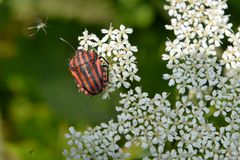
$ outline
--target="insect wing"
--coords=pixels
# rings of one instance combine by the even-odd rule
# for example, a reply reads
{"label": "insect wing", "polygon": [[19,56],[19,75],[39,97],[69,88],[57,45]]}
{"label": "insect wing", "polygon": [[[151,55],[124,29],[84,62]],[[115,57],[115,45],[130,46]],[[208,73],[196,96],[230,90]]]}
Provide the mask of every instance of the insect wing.
{"label": "insect wing", "polygon": [[97,63],[93,61],[93,59],[96,53],[92,52],[93,51],[88,52],[84,51],[82,55],[82,62],[85,62],[84,65],[83,65],[80,67],[83,74],[84,78],[89,84],[89,88],[86,88],[94,95],[100,93],[102,91],[102,87],[101,85],[102,81],[101,72],[99,72],[97,65],[98,65]]}

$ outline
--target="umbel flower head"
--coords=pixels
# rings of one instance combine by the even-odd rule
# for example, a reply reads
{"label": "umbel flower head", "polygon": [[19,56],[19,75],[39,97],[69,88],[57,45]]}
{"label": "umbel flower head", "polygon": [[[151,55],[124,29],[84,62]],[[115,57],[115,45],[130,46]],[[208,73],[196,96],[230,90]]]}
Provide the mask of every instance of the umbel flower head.
{"label": "umbel flower head", "polygon": [[[130,72],[126,68],[137,68],[135,58],[131,61],[134,51],[129,44],[122,42],[127,39],[132,30],[122,26],[117,31],[110,26],[109,30],[101,30],[106,35],[99,41],[95,35],[88,35],[85,30],[84,36],[80,38],[81,47],[92,47],[97,49],[99,54],[107,58],[111,63],[113,67],[116,63],[116,71],[112,66],[113,77],[117,77],[113,84],[115,84],[114,89],[118,88],[118,83],[130,89],[125,93],[120,93],[121,100],[116,108],[118,115],[115,123],[112,119],[107,123],[102,123],[93,128],[89,128],[83,132],[79,132],[70,126],[70,134],[66,134],[70,148],[64,151],[64,155],[69,159],[125,159],[131,155],[124,150],[134,145],[140,146],[146,153],[141,158],[145,160],[152,159],[156,160],[177,159],[215,159],[238,160],[240,156],[240,66],[239,62],[240,40],[239,41],[240,29],[236,34],[231,30],[232,25],[229,21],[229,16],[224,14],[227,7],[226,0],[166,0],[167,4],[165,8],[171,18],[171,24],[167,25],[166,28],[172,30],[177,38],[172,40],[168,39],[166,43],[166,52],[162,58],[167,61],[167,68],[172,72],[168,74],[164,74],[163,78],[169,81],[169,86],[176,86],[178,93],[175,103],[170,103],[167,98],[169,94],[165,93],[157,94],[152,98],[138,86],[132,90],[130,80],[140,80],[134,71],[131,79]],[[219,48],[222,44],[222,39],[226,36],[231,44],[227,47],[226,51],[221,52]],[[120,51],[126,51],[123,53],[131,55],[127,60],[125,58],[119,59]],[[128,46],[128,53],[121,45]],[[118,50],[116,46],[119,46],[123,49]],[[121,44],[117,43],[121,38]],[[125,68],[123,71],[119,68]],[[124,82],[130,85],[124,85]]]}
{"label": "umbel flower head", "polygon": [[229,71],[229,69],[239,70],[240,68],[240,28],[239,26],[238,31],[236,34],[232,33],[229,33],[228,36],[229,37],[228,41],[233,44],[229,46],[228,46],[227,50],[223,53],[222,57],[222,61],[221,61],[223,65],[226,65],[226,67]]}
{"label": "umbel flower head", "polygon": [[109,92],[113,92],[116,88],[120,88],[122,86],[126,88],[130,88],[130,84],[133,80],[140,81],[140,77],[136,74],[138,70],[136,63],[136,58],[133,54],[138,51],[136,46],[132,46],[128,40],[128,35],[134,31],[130,28],[127,28],[122,24],[119,29],[115,29],[110,25],[109,29],[102,29],[101,32],[105,35],[100,39],[94,34],[89,34],[87,30],[83,31],[83,36],[79,36],[78,38],[80,46],[77,48],[85,50],[92,49],[96,51],[96,53],[108,60],[109,64],[109,81],[107,90],[104,93],[103,98],[109,97]]}

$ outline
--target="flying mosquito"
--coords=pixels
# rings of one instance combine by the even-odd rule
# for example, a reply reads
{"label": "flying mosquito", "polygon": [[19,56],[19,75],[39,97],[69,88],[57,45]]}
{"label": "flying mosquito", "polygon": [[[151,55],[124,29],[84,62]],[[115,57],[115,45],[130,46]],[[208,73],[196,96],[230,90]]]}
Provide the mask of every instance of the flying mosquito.
{"label": "flying mosquito", "polygon": [[48,16],[45,21],[44,23],[40,18],[37,18],[36,23],[36,25],[31,27],[26,28],[29,30],[35,29],[36,31],[33,33],[29,35],[31,37],[35,35],[35,34],[41,30],[43,30],[45,34],[47,34],[46,29],[48,27],[47,24]]}

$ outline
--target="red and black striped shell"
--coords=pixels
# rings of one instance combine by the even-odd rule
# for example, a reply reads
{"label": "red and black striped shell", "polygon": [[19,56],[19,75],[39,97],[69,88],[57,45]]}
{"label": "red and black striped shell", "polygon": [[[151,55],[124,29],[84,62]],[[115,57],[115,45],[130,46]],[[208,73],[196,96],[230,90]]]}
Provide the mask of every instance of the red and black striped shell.
{"label": "red and black striped shell", "polygon": [[98,54],[91,50],[87,51],[83,50],[77,50],[75,55],[69,62],[68,66],[71,73],[75,80],[75,82],[80,91],[85,93],[87,95],[95,95],[102,92],[106,88],[107,80],[107,67],[108,66],[100,64],[102,63]]}

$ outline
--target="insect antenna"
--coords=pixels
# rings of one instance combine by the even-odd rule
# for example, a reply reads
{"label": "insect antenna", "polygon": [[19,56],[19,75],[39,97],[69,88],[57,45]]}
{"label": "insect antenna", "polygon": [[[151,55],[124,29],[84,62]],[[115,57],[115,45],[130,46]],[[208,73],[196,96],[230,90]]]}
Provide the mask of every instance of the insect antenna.
{"label": "insect antenna", "polygon": [[60,37],[61,42],[62,41],[71,47],[74,51],[75,53],[76,51],[72,45],[67,41]]}

